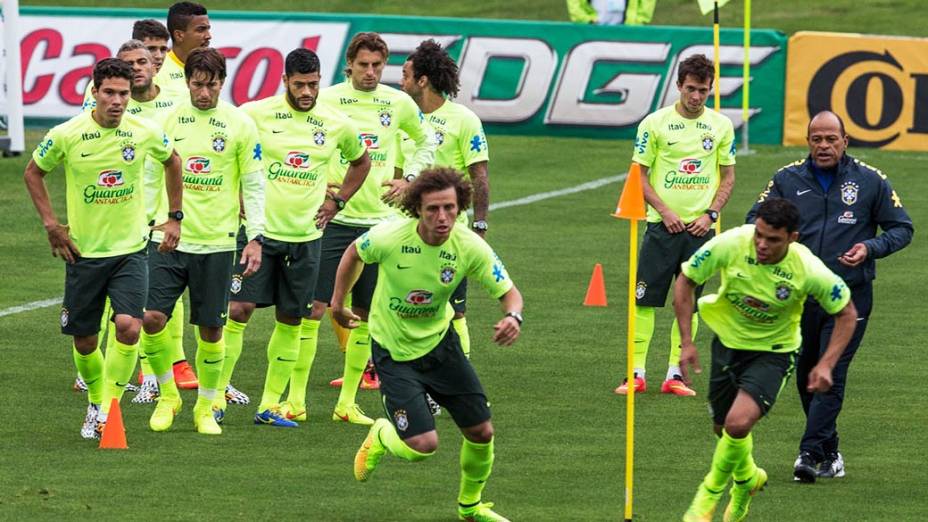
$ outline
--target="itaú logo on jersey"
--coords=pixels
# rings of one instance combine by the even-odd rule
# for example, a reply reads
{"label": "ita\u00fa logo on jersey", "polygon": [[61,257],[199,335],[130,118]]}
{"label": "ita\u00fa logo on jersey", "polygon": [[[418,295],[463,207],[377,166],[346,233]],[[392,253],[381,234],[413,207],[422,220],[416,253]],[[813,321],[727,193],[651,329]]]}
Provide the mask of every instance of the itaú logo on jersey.
{"label": "ita\u00fa logo on jersey", "polygon": [[211,173],[210,159],[204,157],[194,156],[187,159],[185,166],[185,170],[193,174],[207,174]]}
{"label": "ita\u00fa logo on jersey", "polygon": [[288,152],[284,160],[284,164],[296,169],[308,169],[310,164],[309,154],[304,152],[296,151]]}
{"label": "ita\u00fa logo on jersey", "polygon": [[411,290],[407,295],[405,299],[407,303],[415,305],[424,305],[431,304],[433,295],[432,292],[425,290]]}
{"label": "ita\u00fa logo on jersey", "polygon": [[362,133],[358,136],[362,145],[369,149],[379,149],[379,140],[378,135],[371,133]]}
{"label": "ita\u00fa logo on jersey", "polygon": [[692,158],[688,158],[681,161],[678,168],[679,172],[687,174],[696,174],[701,172],[703,164],[702,160]]}
{"label": "ita\u00fa logo on jersey", "polygon": [[120,186],[124,184],[123,175],[122,171],[114,169],[108,169],[110,170],[105,170],[99,173],[97,185],[104,187],[109,187]]}

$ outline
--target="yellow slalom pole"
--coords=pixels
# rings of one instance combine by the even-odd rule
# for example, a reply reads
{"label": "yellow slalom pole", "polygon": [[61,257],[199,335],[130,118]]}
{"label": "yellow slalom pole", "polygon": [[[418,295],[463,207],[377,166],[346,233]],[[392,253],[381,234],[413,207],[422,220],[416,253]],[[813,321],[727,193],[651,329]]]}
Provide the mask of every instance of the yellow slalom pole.
{"label": "yellow slalom pole", "polygon": [[[714,89],[714,109],[721,112],[720,97],[720,35],[719,12],[718,1],[714,3],[713,43],[714,49],[714,79],[713,83]],[[717,235],[721,233],[721,213],[718,220],[714,223],[715,231]]]}
{"label": "yellow slalom pole", "polygon": [[633,512],[634,424],[635,387],[634,372],[634,341],[636,306],[635,291],[635,282],[637,271],[637,233],[638,219],[630,219],[629,260],[627,338],[627,388],[626,453],[625,510],[625,522],[632,522]]}
{"label": "yellow slalom pole", "polygon": [[749,130],[750,104],[749,100],[750,94],[750,56],[751,38],[750,34],[751,26],[751,0],[745,0],[744,9],[744,30],[743,49],[744,53],[743,64],[743,83],[742,90],[743,94],[742,107],[742,153],[749,153]]}

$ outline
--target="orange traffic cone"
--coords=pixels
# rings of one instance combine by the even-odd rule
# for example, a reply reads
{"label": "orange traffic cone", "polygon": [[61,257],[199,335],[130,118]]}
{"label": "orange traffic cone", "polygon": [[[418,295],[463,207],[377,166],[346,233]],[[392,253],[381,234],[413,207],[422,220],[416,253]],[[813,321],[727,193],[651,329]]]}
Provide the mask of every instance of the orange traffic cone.
{"label": "orange traffic cone", "polygon": [[99,446],[100,449],[128,449],[124,426],[118,400],[114,397],[112,400],[110,409],[107,420],[101,438]]}
{"label": "orange traffic cone", "polygon": [[585,306],[603,307],[607,306],[607,300],[604,281],[602,265],[598,262],[594,267],[593,272],[583,304]]}
{"label": "orange traffic cone", "polygon": [[640,167],[637,163],[633,163],[629,169],[623,189],[615,211],[612,215],[618,218],[622,218],[632,220],[644,220],[646,216],[645,202],[644,198]]}

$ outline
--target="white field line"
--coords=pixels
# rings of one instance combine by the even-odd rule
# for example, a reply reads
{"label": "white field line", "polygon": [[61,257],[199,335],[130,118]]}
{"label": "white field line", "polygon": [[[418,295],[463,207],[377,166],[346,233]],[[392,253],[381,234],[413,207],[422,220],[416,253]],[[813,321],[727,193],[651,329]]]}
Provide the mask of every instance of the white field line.
{"label": "white field line", "polygon": [[[623,181],[628,174],[624,173],[619,175],[611,176],[594,180],[571,187],[547,192],[539,193],[517,199],[495,203],[489,206],[490,211],[526,205],[553,198],[596,189],[609,184]],[[33,310],[61,304],[63,296],[31,302],[0,310],[0,317],[13,315]]]}

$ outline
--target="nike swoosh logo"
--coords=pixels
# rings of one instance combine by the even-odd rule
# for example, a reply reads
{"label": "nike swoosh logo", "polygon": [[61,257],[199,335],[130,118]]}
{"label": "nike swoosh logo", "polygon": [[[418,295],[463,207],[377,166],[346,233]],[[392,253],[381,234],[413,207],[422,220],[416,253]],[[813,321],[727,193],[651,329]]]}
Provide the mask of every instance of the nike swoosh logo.
{"label": "nike swoosh logo", "polygon": [[117,387],[124,387],[129,383],[127,382],[121,383],[118,380],[114,382]]}
{"label": "nike swoosh logo", "polygon": [[207,364],[216,364],[221,362],[225,359],[223,358],[222,358],[212,361],[205,359],[204,358],[204,363]]}
{"label": "nike swoosh logo", "polygon": [[277,358],[278,361],[285,362],[296,362],[296,360],[285,359],[279,356]]}
{"label": "nike swoosh logo", "polygon": [[797,189],[796,195],[799,196],[811,191],[811,189],[807,189],[802,191],[798,190]]}
{"label": "nike swoosh logo", "polygon": [[397,264],[397,268],[401,270],[408,269],[412,267],[410,266],[404,266]]}
{"label": "nike swoosh logo", "polygon": [[747,276],[739,272],[736,273],[737,278],[743,279],[747,279]]}
{"label": "nike swoosh logo", "polygon": [[272,130],[272,133],[275,134],[279,134],[284,132],[285,131],[277,130]]}
{"label": "nike swoosh logo", "polygon": [[228,313],[224,312],[220,314],[220,318],[224,319],[227,318]]}
{"label": "nike swoosh logo", "polygon": [[454,299],[453,302],[455,304],[460,304],[464,302],[466,300],[462,299]]}
{"label": "nike swoosh logo", "polygon": [[186,138],[182,137],[180,138],[174,138],[175,143],[176,142],[182,141]]}
{"label": "nike swoosh logo", "polygon": [[82,158],[87,157],[93,154],[94,153],[81,153],[81,156]]}
{"label": "nike swoosh logo", "polygon": [[672,142],[667,142],[667,146],[671,146],[675,145],[680,142],[679,141],[676,141]]}

